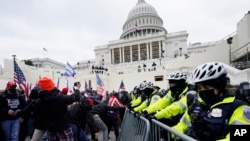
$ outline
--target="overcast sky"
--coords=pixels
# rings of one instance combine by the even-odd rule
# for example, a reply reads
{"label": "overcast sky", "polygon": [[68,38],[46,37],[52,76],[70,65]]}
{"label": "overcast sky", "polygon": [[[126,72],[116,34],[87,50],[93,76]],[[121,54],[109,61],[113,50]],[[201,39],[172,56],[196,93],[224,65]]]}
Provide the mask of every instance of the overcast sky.
{"label": "overcast sky", "polygon": [[[18,60],[44,57],[54,59],[62,63],[68,63],[75,65],[78,61],[95,59],[94,50],[96,46],[104,45],[113,40],[118,40],[122,32],[122,27],[126,20],[129,12],[136,4],[138,0],[0,0],[0,65],[3,64],[3,58],[11,59],[13,54],[17,55]],[[163,25],[169,33],[186,30],[189,34],[188,43],[203,42],[207,42],[219,40],[236,31],[236,25],[250,9],[250,0],[144,0],[150,4],[157,10],[158,14],[163,20]],[[47,52],[42,49],[47,48]]]}

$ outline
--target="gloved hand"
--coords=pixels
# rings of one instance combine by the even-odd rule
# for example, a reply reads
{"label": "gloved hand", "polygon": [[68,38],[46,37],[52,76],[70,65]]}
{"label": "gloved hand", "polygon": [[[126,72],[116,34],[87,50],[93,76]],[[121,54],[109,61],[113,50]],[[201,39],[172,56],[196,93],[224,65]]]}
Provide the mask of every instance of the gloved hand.
{"label": "gloved hand", "polygon": [[135,112],[133,113],[134,117],[137,117],[137,114],[139,113]]}
{"label": "gloved hand", "polygon": [[134,113],[133,108],[129,109],[130,114],[131,113]]}
{"label": "gloved hand", "polygon": [[141,112],[144,113],[142,114],[148,115],[148,112],[145,110]]}
{"label": "gloved hand", "polygon": [[140,117],[141,116],[146,118],[146,113],[145,115],[142,111],[142,113],[138,113],[138,117]]}
{"label": "gloved hand", "polygon": [[127,103],[127,107],[130,111],[132,108],[132,107],[130,103],[128,105]]}
{"label": "gloved hand", "polygon": [[152,119],[156,119],[154,115],[151,115],[146,118],[150,121],[152,121]]}

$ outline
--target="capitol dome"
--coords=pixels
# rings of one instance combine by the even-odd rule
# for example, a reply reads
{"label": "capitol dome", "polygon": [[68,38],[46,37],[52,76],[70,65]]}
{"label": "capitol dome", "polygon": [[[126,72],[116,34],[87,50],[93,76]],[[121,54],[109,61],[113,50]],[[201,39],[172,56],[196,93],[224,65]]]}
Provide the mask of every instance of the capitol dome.
{"label": "capitol dome", "polygon": [[150,34],[158,32],[162,32],[167,33],[166,29],[163,26],[163,22],[161,18],[159,16],[157,12],[154,7],[149,4],[143,0],[138,0],[138,3],[133,7],[129,13],[126,21],[124,25],[123,26],[123,32],[120,38],[123,39],[128,38],[138,32],[143,32],[140,34]]}

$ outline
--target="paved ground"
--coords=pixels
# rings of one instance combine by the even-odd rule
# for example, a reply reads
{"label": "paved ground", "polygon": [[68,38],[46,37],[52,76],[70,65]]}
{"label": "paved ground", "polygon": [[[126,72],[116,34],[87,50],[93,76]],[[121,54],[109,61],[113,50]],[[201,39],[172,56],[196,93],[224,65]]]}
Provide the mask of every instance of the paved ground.
{"label": "paved ground", "polygon": [[[116,141],[116,137],[115,136],[114,131],[111,131],[109,137],[110,137],[109,141]],[[102,141],[102,132],[99,132],[98,135],[98,140],[101,141]],[[25,141],[30,141],[29,137],[27,137]],[[88,137],[90,138],[89,134]]]}
{"label": "paved ground", "polygon": [[[109,135],[110,139],[109,137],[109,141],[116,141],[116,137],[115,136],[114,131],[111,131]],[[102,132],[99,132],[98,135],[98,140],[101,141],[102,141],[102,136],[103,138]]]}

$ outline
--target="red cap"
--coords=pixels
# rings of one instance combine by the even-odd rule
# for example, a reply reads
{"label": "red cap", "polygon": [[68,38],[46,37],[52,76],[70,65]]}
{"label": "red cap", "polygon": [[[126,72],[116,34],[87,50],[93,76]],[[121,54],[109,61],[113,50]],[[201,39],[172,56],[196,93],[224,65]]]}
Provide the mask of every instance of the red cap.
{"label": "red cap", "polygon": [[6,86],[7,88],[16,87],[16,86],[15,82],[11,81],[9,81]]}
{"label": "red cap", "polygon": [[62,89],[61,92],[63,94],[67,95],[68,91],[68,88],[66,87]]}

